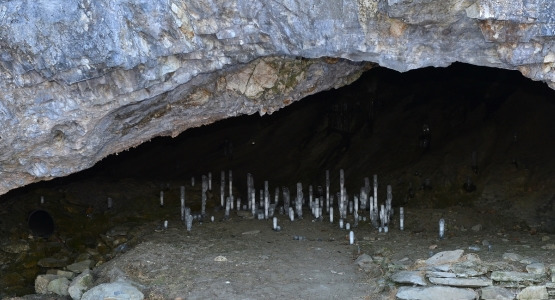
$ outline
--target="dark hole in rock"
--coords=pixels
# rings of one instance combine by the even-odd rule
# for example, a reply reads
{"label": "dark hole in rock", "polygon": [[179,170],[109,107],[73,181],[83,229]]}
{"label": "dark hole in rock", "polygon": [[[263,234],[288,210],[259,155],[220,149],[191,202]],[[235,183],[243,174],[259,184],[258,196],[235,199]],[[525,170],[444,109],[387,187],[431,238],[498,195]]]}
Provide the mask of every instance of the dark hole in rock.
{"label": "dark hole in rock", "polygon": [[28,217],[28,225],[33,234],[37,236],[47,238],[51,236],[54,232],[54,221],[51,215],[47,211],[38,209],[40,210],[35,210],[30,213]]}

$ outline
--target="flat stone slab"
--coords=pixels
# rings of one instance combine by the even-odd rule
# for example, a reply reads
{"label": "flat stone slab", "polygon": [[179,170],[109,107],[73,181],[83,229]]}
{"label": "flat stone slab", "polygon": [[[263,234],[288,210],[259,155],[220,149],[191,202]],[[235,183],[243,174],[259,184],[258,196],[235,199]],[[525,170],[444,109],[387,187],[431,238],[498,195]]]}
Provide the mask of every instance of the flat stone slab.
{"label": "flat stone slab", "polygon": [[515,293],[514,293],[507,289],[502,287],[494,286],[490,286],[488,287],[483,288],[480,290],[481,298],[479,299],[486,300],[514,300],[515,298]]}
{"label": "flat stone slab", "polygon": [[463,261],[465,262],[454,263],[451,269],[458,277],[473,277],[483,275],[489,271],[487,266],[483,264],[479,261]]}
{"label": "flat stone slab", "polygon": [[426,281],[422,272],[416,271],[401,271],[396,273],[391,276],[391,280],[397,283],[402,283],[413,284],[422,286],[426,286],[427,285]]}
{"label": "flat stone slab", "polygon": [[440,252],[438,253],[426,260],[426,264],[429,266],[434,266],[453,263],[459,261],[461,258],[464,252],[464,250],[460,249],[459,250],[447,251]]}
{"label": "flat stone slab", "polygon": [[506,271],[492,271],[490,278],[495,281],[508,282],[521,282],[525,281],[532,282],[542,282],[542,276],[537,274],[533,274],[524,272]]}
{"label": "flat stone slab", "polygon": [[518,293],[517,298],[519,300],[545,300],[549,299],[549,294],[548,296],[547,288],[544,286],[529,286],[524,289]]}
{"label": "flat stone slab", "polygon": [[66,268],[71,271],[78,274],[83,272],[83,271],[87,270],[93,265],[93,261],[91,260],[86,260],[78,262],[77,262],[67,266]]}
{"label": "flat stone slab", "polygon": [[410,300],[471,300],[478,299],[478,295],[474,290],[470,289],[459,288],[439,286],[432,286],[430,287],[400,287],[398,290],[396,295],[397,299]]}
{"label": "flat stone slab", "polygon": [[429,277],[444,278],[455,278],[456,276],[456,274],[449,272],[432,271],[428,271],[426,275]]}
{"label": "flat stone slab", "polygon": [[492,280],[488,279],[476,278],[439,278],[432,277],[428,278],[431,283],[436,284],[452,286],[459,287],[482,287],[494,285],[493,284]]}

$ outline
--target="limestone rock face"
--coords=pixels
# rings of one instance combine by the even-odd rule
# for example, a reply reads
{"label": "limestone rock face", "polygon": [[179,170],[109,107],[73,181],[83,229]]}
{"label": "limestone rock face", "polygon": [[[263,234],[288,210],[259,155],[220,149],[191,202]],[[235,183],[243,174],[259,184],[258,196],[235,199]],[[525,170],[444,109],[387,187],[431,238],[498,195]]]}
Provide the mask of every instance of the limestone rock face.
{"label": "limestone rock face", "polygon": [[33,1],[12,0],[0,3],[0,194],[29,183],[70,174],[89,167],[107,155],[127,149],[159,135],[176,135],[186,129],[242,114],[269,113],[310,94],[350,83],[374,63],[401,71],[428,66],[446,66],[456,61],[480,65],[519,70],[530,79],[544,81],[555,89],[555,4],[550,0],[449,0],[445,1],[421,0],[286,0],[268,1],[240,0],[136,0],[71,0]]}

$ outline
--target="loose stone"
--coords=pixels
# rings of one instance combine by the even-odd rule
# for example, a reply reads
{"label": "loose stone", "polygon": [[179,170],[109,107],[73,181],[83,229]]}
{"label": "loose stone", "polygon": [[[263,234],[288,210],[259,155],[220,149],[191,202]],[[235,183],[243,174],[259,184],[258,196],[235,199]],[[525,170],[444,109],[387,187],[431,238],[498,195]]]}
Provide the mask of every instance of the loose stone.
{"label": "loose stone", "polygon": [[520,255],[515,253],[504,253],[503,255],[503,259],[505,260],[514,261],[512,262],[517,262],[523,259],[524,258]]}
{"label": "loose stone", "polygon": [[530,273],[540,275],[545,275],[546,271],[545,265],[542,263],[533,263],[526,266],[526,270]]}
{"label": "loose stone", "polygon": [[459,287],[480,287],[489,286],[493,285],[492,280],[488,279],[476,278],[437,278],[431,277],[427,279],[429,279],[431,283],[436,284],[452,286]]}
{"label": "loose stone", "polygon": [[440,265],[447,264],[459,261],[464,252],[464,250],[460,249],[458,250],[440,252],[434,255],[428,259],[426,260],[426,264],[430,266],[436,266]]}
{"label": "loose stone", "polygon": [[93,279],[91,274],[89,270],[85,270],[85,271],[77,276],[71,283],[68,289],[69,294],[73,300],[79,300],[84,292],[92,287],[93,283]]}
{"label": "loose stone", "polygon": [[56,279],[60,278],[61,277],[57,275],[47,274],[41,274],[36,277],[35,282],[35,292],[38,294],[47,294],[48,292],[48,286],[50,282]]}
{"label": "loose stone", "polygon": [[452,287],[434,286],[429,287],[400,287],[397,292],[396,296],[398,299],[409,300],[473,300],[478,298],[477,294],[474,290],[470,289],[456,288]]}
{"label": "loose stone", "polygon": [[422,273],[417,271],[401,271],[396,273],[391,276],[391,280],[397,283],[404,283],[425,286],[427,285],[426,281]]}
{"label": "loose stone", "polygon": [[480,291],[481,296],[480,299],[485,300],[512,300],[515,298],[515,294],[507,289],[502,287],[494,286],[491,286],[483,288]]}
{"label": "loose stone", "polygon": [[455,278],[456,276],[456,274],[449,272],[430,271],[429,271],[426,275],[429,277],[444,278]]}
{"label": "loose stone", "polygon": [[495,281],[506,282],[540,282],[542,277],[536,274],[532,274],[523,272],[505,271],[493,271],[491,274],[491,279]]}
{"label": "loose stone", "polygon": [[48,292],[56,294],[62,296],[67,296],[68,294],[68,288],[70,284],[70,282],[67,278],[63,277],[60,277],[49,282],[47,288]]}
{"label": "loose stone", "polygon": [[66,268],[71,271],[79,274],[88,269],[94,264],[92,260],[86,260],[78,262],[67,266]]}
{"label": "loose stone", "polygon": [[520,300],[547,300],[549,296],[547,292],[547,290],[545,286],[530,286],[523,289],[519,294],[518,292],[517,299]]}
{"label": "loose stone", "polygon": [[144,295],[136,288],[130,284],[122,281],[120,281],[111,283],[101,284],[89,290],[83,294],[81,300],[113,299],[140,300],[144,299]]}

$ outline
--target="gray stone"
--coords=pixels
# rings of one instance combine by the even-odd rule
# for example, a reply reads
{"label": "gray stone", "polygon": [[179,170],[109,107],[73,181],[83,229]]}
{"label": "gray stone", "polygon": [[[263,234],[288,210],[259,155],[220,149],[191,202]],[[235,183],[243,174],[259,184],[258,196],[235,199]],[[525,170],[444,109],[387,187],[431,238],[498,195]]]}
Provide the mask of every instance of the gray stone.
{"label": "gray stone", "polygon": [[53,269],[49,269],[48,271],[47,269],[47,274],[51,274],[61,276],[71,280],[75,275],[76,274],[70,271],[68,271]]}
{"label": "gray stone", "polygon": [[361,267],[364,265],[368,264],[373,263],[373,260],[371,256],[367,254],[363,253],[365,254],[361,254],[354,262],[354,264],[356,264],[360,266]]}
{"label": "gray stone", "polygon": [[472,261],[468,260],[466,261],[460,262],[453,264],[451,268],[454,273],[459,277],[470,277],[479,276],[485,274],[489,271],[488,267],[479,261]]}
{"label": "gray stone", "polygon": [[428,266],[435,266],[453,263],[459,261],[464,252],[465,251],[460,249],[458,250],[440,252],[434,255],[425,261]]}
{"label": "gray stone", "polygon": [[78,274],[83,272],[84,271],[89,269],[94,263],[92,260],[85,260],[83,261],[77,262],[67,266],[66,268],[71,271]]}
{"label": "gray stone", "polygon": [[82,298],[83,293],[89,289],[93,286],[93,278],[89,270],[85,270],[85,271],[78,275],[71,283],[68,289],[69,294],[73,300],[78,300]]}
{"label": "gray stone", "polygon": [[473,231],[477,232],[481,230],[482,230],[482,225],[480,224],[478,224],[471,227],[471,228]]}
{"label": "gray stone", "polygon": [[526,268],[527,272],[530,273],[540,275],[542,276],[546,274],[546,268],[544,264],[542,263],[533,263],[526,266]]}
{"label": "gray stone", "polygon": [[422,272],[416,271],[401,271],[396,273],[395,273],[391,276],[391,280],[397,283],[406,283],[415,285],[426,286],[427,284]]}
{"label": "gray stone", "polygon": [[480,290],[481,295],[480,299],[485,300],[511,300],[515,299],[515,294],[507,289],[502,287],[494,286],[488,286],[490,287],[485,287]]}
{"label": "gray stone", "polygon": [[480,287],[489,286],[493,285],[492,280],[488,279],[476,278],[437,278],[432,277],[428,278],[431,283],[435,284],[452,286],[459,287]]}
{"label": "gray stone", "polygon": [[35,282],[35,293],[40,294],[47,294],[48,292],[48,286],[50,282],[61,277],[57,275],[47,274],[41,274],[36,277]]}
{"label": "gray stone", "polygon": [[519,261],[520,263],[528,265],[530,264],[534,264],[540,262],[537,259],[529,257],[525,257]]}
{"label": "gray stone", "polygon": [[472,300],[477,299],[478,295],[474,290],[470,289],[459,288],[438,286],[432,286],[430,287],[400,287],[397,291],[396,296],[398,299],[409,300]]}
{"label": "gray stone", "polygon": [[530,286],[523,289],[523,290],[518,293],[517,298],[519,300],[547,300],[549,296],[547,292],[547,290],[545,286]]}
{"label": "gray stone", "polygon": [[354,264],[358,265],[370,278],[374,278],[383,275],[383,272],[381,268],[378,264],[374,263],[374,259],[370,256],[366,254],[362,254],[355,260]]}
{"label": "gray stone", "polygon": [[540,275],[522,272],[506,271],[492,271],[490,278],[495,281],[506,282],[541,282],[542,280]]}
{"label": "gray stone", "polygon": [[113,299],[140,300],[144,299],[144,295],[137,288],[130,284],[126,282],[121,281],[117,281],[117,282],[101,284],[92,288],[82,295],[81,300],[88,300],[109,299]]}
{"label": "gray stone", "polygon": [[503,259],[506,260],[512,261],[514,262],[518,262],[524,258],[520,255],[515,253],[504,253],[503,255]]}
{"label": "gray stone", "polygon": [[550,269],[551,279],[552,282],[555,283],[555,265],[552,265],[548,268]]}
{"label": "gray stone", "polygon": [[451,265],[449,264],[441,264],[443,265],[431,266],[429,269],[432,271],[446,272],[450,272],[451,270]]}
{"label": "gray stone", "polygon": [[[148,5],[134,5],[133,1],[92,1],[86,5],[76,5],[75,1],[61,0],[56,2],[58,9],[44,1],[34,1],[22,6],[20,1],[3,1],[0,10],[0,40],[3,46],[0,61],[0,131],[2,160],[0,166],[0,194],[29,183],[67,175],[89,167],[107,155],[119,152],[160,135],[176,135],[183,130],[241,114],[270,113],[315,92],[342,86],[351,82],[371,66],[361,61],[378,63],[384,67],[401,71],[431,66],[447,66],[456,61],[520,71],[523,75],[555,87],[553,65],[555,61],[552,18],[553,10],[547,1],[502,1],[492,0],[470,1],[354,1],[320,0],[264,2],[248,0],[220,1],[197,0],[185,1],[151,0]],[[506,26],[492,26],[501,22],[512,22],[510,31]],[[38,23],[41,33],[35,31]]]}
{"label": "gray stone", "polygon": [[31,250],[30,249],[29,245],[26,241],[20,240],[22,241],[18,241],[10,242],[2,246],[1,250],[8,253],[17,254]]}
{"label": "gray stone", "polygon": [[430,271],[425,274],[429,277],[444,278],[455,278],[456,276],[456,274],[451,272],[444,272],[434,271]]}
{"label": "gray stone", "polygon": [[61,296],[65,296],[69,295],[68,293],[68,289],[70,282],[67,278],[63,277],[60,277],[49,282],[47,288],[48,293],[53,293]]}

